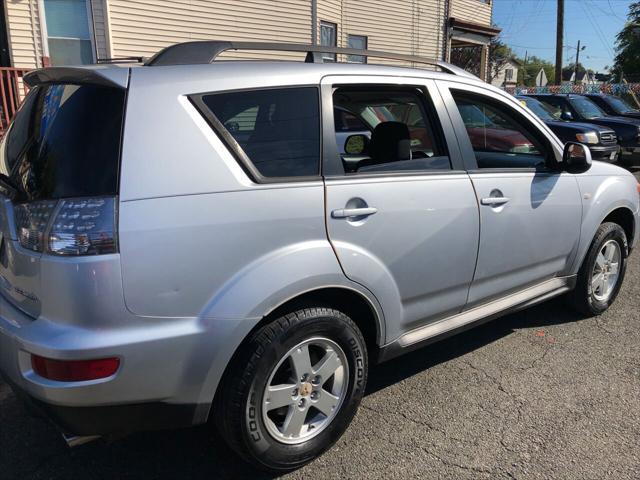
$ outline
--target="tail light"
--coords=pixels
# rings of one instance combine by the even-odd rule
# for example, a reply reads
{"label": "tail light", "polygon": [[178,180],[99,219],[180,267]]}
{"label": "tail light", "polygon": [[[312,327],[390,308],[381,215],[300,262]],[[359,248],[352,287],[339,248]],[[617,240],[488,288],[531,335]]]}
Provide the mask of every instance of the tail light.
{"label": "tail light", "polygon": [[117,358],[108,358],[88,360],[58,360],[46,358],[36,355],[31,355],[31,362],[33,371],[41,377],[56,381],[84,381],[93,380],[110,377],[116,373],[121,361]]}
{"label": "tail light", "polygon": [[30,250],[64,256],[92,255],[117,253],[116,204],[116,197],[98,197],[96,198],[78,198],[55,201],[41,201],[18,204],[15,208],[15,216],[20,244]]}

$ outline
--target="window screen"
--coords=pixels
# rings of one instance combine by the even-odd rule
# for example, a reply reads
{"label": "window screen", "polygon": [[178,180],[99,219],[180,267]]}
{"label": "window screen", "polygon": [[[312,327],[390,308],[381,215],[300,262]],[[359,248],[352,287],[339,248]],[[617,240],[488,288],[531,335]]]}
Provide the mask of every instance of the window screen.
{"label": "window screen", "polygon": [[[368,40],[366,36],[356,35],[348,35],[348,48],[358,49],[362,50],[366,50],[367,46]],[[347,62],[352,63],[367,63],[366,56],[356,55],[347,55]]]}
{"label": "window screen", "polygon": [[93,63],[93,51],[91,40],[87,4],[86,0],[44,0],[44,7],[47,31],[49,51],[52,65],[65,65],[88,64]]}
{"label": "window screen", "polygon": [[[337,47],[337,24],[323,21],[320,27],[320,42],[321,46]],[[323,60],[326,62],[336,62],[336,55],[328,53],[323,53]]]}
{"label": "window screen", "polygon": [[320,130],[318,90],[312,87],[258,90],[204,95],[202,101],[233,137],[260,174],[265,177],[290,177],[319,175],[320,156]]}

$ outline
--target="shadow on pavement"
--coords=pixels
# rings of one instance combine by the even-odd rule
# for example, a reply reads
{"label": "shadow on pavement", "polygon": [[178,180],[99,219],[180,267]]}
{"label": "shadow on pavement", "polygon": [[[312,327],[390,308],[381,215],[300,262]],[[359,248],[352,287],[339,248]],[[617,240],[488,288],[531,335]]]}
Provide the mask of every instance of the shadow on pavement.
{"label": "shadow on pavement", "polygon": [[569,309],[564,305],[564,301],[560,298],[545,303],[535,307],[511,314],[470,329],[466,331],[379,365],[371,369],[367,390],[367,395],[388,387],[409,377],[439,364],[464,355],[500,339],[520,329],[547,326],[578,321],[583,318],[577,313]]}
{"label": "shadow on pavement", "polygon": [[[86,479],[109,478],[125,479],[129,478],[162,479],[191,478],[248,478],[261,479],[274,478],[245,465],[208,427],[162,432],[139,433],[111,442],[102,440],[73,449],[68,449],[55,429],[40,419],[29,416],[13,395],[8,394],[7,387],[0,382],[0,477],[29,479],[80,478]],[[500,339],[521,328],[543,327],[547,325],[572,322],[580,319],[577,315],[565,308],[560,300],[552,302],[504,317],[372,368],[367,395],[371,394],[436,365],[466,354]]]}

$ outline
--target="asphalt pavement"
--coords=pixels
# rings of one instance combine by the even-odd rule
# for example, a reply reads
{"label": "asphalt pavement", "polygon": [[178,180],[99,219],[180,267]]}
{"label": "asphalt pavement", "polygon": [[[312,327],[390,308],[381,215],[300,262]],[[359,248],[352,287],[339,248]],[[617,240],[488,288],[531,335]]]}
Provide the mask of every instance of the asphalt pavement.
{"label": "asphalt pavement", "polygon": [[[290,479],[393,478],[461,479],[508,478],[535,479],[640,479],[640,248],[631,257],[624,286],[614,306],[599,318],[584,318],[574,313],[559,299],[503,318],[371,369],[368,393],[350,428],[336,446],[315,462],[285,477]],[[69,450],[56,430],[45,421],[29,416],[6,384],[0,382],[0,479],[155,479],[270,478],[241,463],[207,427],[165,432],[143,433],[108,442],[102,440]]]}

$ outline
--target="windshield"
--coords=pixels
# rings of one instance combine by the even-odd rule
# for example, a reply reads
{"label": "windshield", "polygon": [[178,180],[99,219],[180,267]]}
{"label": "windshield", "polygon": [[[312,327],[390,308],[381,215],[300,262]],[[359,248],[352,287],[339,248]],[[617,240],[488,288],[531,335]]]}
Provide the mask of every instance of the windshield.
{"label": "windshield", "polygon": [[573,108],[584,118],[589,119],[593,119],[605,116],[605,113],[594,103],[590,100],[584,97],[571,97],[569,100]]}
{"label": "windshield", "polygon": [[552,121],[558,119],[546,105],[535,99],[529,98],[517,97],[522,102],[534,113],[543,120],[548,121]]}
{"label": "windshield", "polygon": [[607,100],[609,104],[617,114],[618,113],[622,114],[627,113],[631,113],[638,112],[638,110],[632,107],[625,101],[621,98],[614,96],[606,96]]}
{"label": "windshield", "polygon": [[125,92],[119,89],[93,85],[51,84],[32,89],[15,118],[3,146],[3,152],[0,158],[0,172],[8,176],[13,185],[17,186],[27,200],[52,199],[91,195],[112,195],[117,193],[120,139],[123,117]]}

